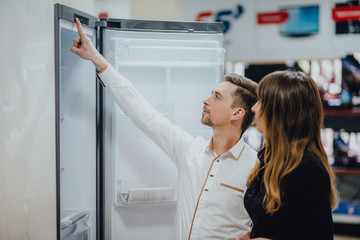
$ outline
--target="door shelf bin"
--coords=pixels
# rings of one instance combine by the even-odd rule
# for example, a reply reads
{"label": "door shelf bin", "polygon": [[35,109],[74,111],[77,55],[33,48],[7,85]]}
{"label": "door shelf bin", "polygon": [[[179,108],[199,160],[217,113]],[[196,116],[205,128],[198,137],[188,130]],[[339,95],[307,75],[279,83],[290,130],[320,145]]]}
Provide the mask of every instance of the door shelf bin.
{"label": "door shelf bin", "polygon": [[61,221],[61,239],[64,240],[89,239],[90,239],[91,234],[91,230],[90,213],[89,211],[79,211],[67,216],[62,218]]}
{"label": "door shelf bin", "polygon": [[177,201],[175,194],[175,187],[170,185],[165,181],[124,181],[119,178],[116,182],[116,188],[115,205],[119,206],[139,204],[169,203]]}

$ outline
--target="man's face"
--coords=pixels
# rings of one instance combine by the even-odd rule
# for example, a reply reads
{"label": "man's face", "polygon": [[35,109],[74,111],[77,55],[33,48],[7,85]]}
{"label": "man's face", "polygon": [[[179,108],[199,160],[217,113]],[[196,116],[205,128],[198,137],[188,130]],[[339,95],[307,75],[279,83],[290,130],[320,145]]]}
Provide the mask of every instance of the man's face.
{"label": "man's face", "polygon": [[264,134],[265,128],[265,122],[264,117],[261,113],[261,102],[259,101],[257,101],[255,105],[251,108],[251,110],[255,115],[254,124],[255,122],[256,127],[260,133]]}
{"label": "man's face", "polygon": [[225,81],[218,84],[214,90],[213,90],[211,95],[203,101],[204,105],[202,114],[202,118],[201,120],[202,124],[207,125],[211,127],[219,127],[224,126],[230,123],[231,117],[235,110],[231,107],[233,102],[232,93],[238,88],[235,84]]}

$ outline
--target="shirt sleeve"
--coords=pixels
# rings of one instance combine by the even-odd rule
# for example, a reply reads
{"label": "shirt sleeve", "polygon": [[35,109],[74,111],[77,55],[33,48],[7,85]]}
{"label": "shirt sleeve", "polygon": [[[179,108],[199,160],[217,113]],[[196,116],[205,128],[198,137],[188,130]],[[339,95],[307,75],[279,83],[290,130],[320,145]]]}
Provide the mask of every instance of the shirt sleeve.
{"label": "shirt sleeve", "polygon": [[195,139],[194,137],[182,129],[172,124],[171,121],[155,110],[142,96],[133,86],[129,80],[118,72],[116,69],[109,65],[107,69],[102,73],[98,75],[98,76],[107,90],[114,98],[116,102],[121,108],[127,116],[131,119],[133,123],[143,131],[179,166],[179,160],[183,159],[186,151]]}

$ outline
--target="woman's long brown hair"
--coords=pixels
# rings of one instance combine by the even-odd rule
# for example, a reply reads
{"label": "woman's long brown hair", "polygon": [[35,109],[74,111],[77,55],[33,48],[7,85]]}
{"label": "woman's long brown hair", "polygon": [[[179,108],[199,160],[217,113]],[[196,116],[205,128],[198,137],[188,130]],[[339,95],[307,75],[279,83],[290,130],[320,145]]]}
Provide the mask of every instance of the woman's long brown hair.
{"label": "woman's long brown hair", "polygon": [[[298,167],[303,157],[305,149],[319,157],[330,177],[331,183],[331,191],[330,202],[333,209],[336,205],[337,197],[334,175],[323,147],[320,134],[323,121],[323,110],[318,90],[315,83],[311,77],[301,72],[293,71],[278,71],[265,76],[260,82],[257,91],[258,97],[261,104],[259,114],[265,119],[264,142],[264,175],[263,180],[266,191],[263,201],[264,208],[268,213],[272,214],[280,208],[281,204],[281,200],[280,183],[284,177]],[[260,169],[259,162],[248,177],[247,186],[258,176]]]}

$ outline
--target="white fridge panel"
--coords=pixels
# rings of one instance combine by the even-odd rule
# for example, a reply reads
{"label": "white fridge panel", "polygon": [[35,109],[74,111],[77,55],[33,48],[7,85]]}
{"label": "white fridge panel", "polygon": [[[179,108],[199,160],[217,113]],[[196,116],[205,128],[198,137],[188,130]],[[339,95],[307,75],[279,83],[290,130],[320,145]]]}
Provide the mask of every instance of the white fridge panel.
{"label": "white fridge panel", "polygon": [[172,119],[174,124],[183,128],[194,136],[201,135],[209,139],[212,135],[212,128],[205,126],[201,123],[201,117],[204,99],[211,95],[211,92],[215,86],[219,83],[219,76],[222,74],[221,67],[217,66],[210,66],[208,67],[179,67],[171,69],[171,79],[168,92],[169,102],[173,103]]}
{"label": "white fridge panel", "polygon": [[167,73],[166,69],[162,67],[158,67],[142,66],[143,67],[135,66],[126,66],[118,64],[116,67],[119,72],[130,80],[137,90],[141,92],[145,99],[152,102],[155,105],[159,106],[158,110],[163,113],[167,113],[167,110],[161,108],[161,103],[167,103]]}
{"label": "white fridge panel", "polygon": [[[128,185],[134,182],[134,187],[136,182],[140,182],[136,187],[167,187],[176,186],[177,169],[173,163],[157,145],[139,129],[127,118],[121,116],[116,119],[115,133],[118,136],[115,145],[115,162],[117,179],[127,183]],[[157,185],[148,185],[152,182]],[[158,184],[162,181],[163,180],[164,184]]]}
{"label": "white fridge panel", "polygon": [[[177,170],[175,165],[159,147],[147,136],[131,122],[131,121],[115,103],[113,110],[113,120],[114,142],[113,143],[116,186],[115,195],[115,202],[119,202],[119,191],[126,192],[131,188],[142,188],[173,187],[176,191],[177,179]],[[117,70],[129,79],[135,87],[154,108],[165,116],[169,117],[173,116],[171,104],[168,100],[168,92],[169,78],[167,69],[163,68],[146,66],[140,67],[129,66],[125,67],[118,64]]]}

